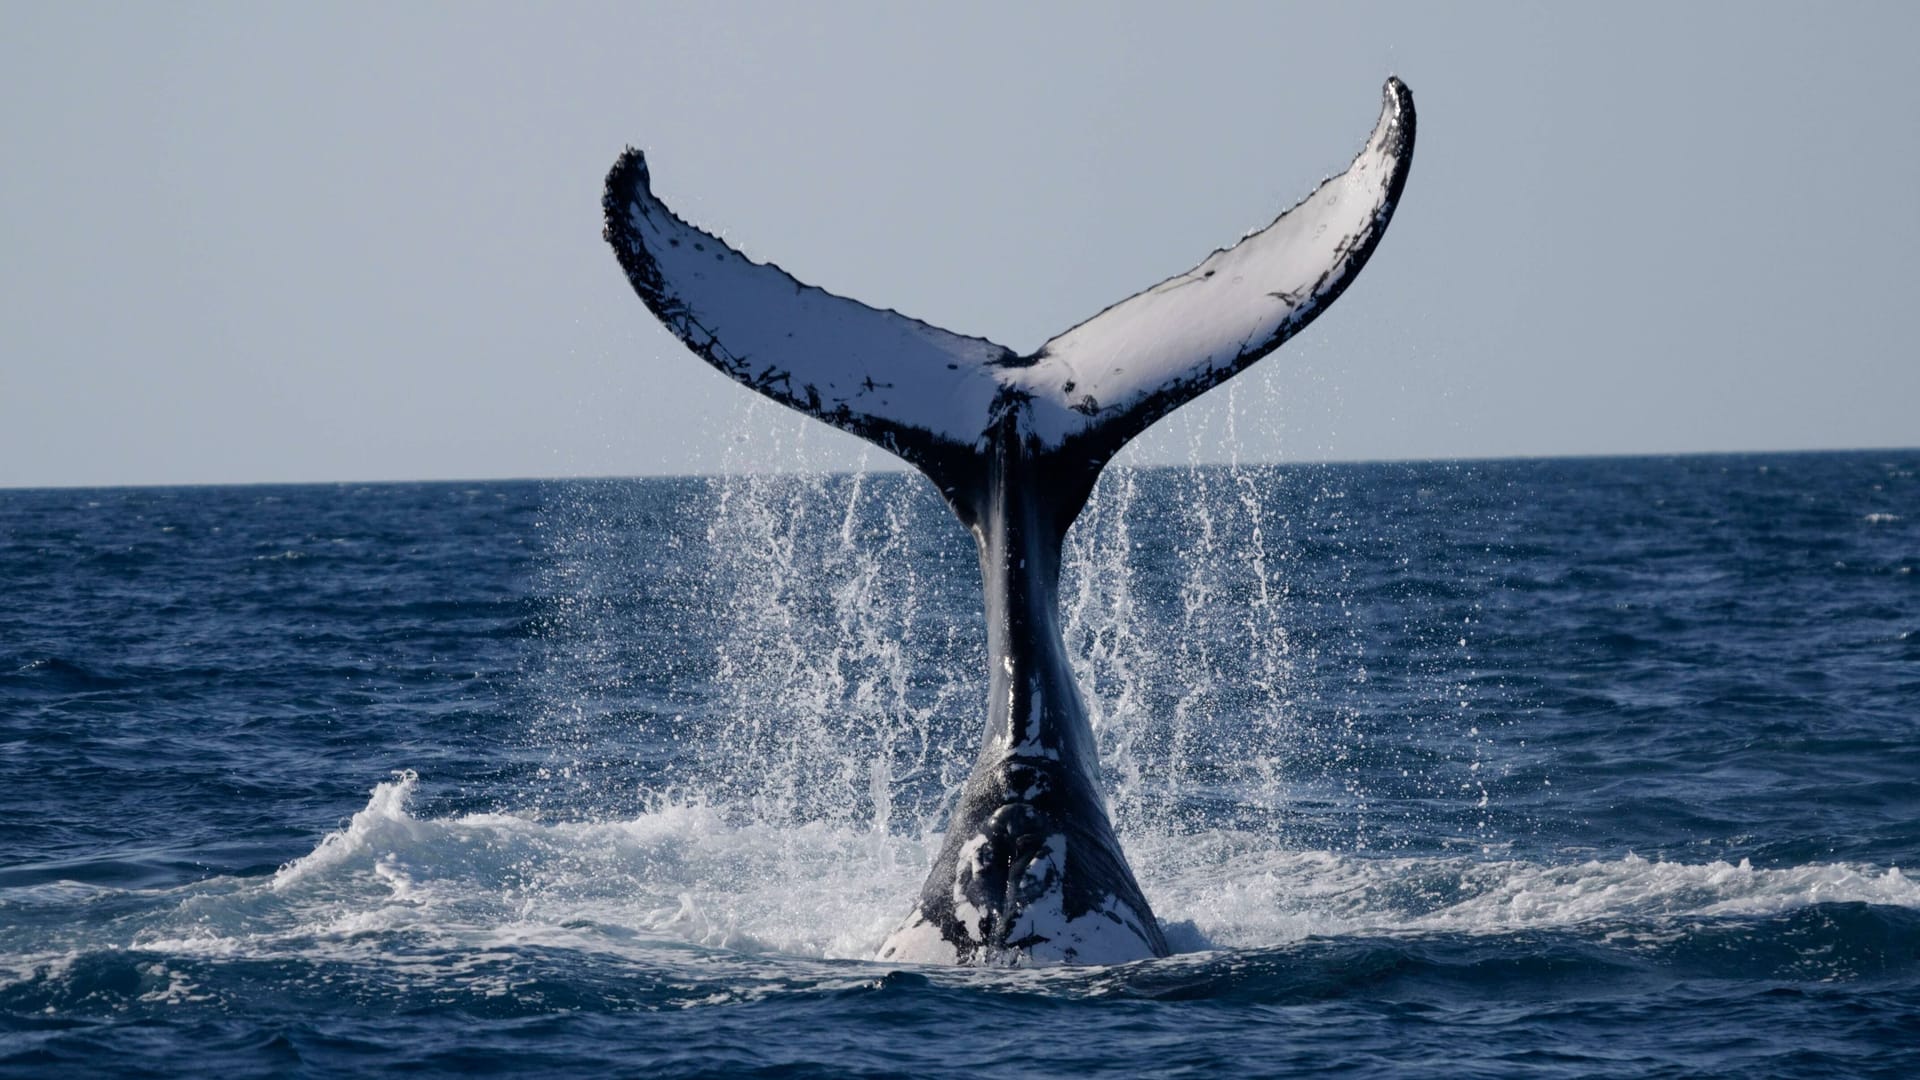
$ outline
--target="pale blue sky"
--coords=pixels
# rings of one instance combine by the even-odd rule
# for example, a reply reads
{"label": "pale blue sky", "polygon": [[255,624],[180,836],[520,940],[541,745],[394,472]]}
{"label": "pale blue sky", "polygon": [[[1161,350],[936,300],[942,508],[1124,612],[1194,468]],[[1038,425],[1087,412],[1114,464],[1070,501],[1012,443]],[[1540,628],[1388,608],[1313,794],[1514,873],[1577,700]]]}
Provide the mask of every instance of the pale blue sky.
{"label": "pale blue sky", "polygon": [[[819,285],[1022,350],[1269,220],[1358,149],[1388,72],[1407,79],[1420,107],[1419,147],[1400,216],[1357,285],[1302,337],[1254,369],[1235,395],[1232,442],[1224,390],[1205,398],[1140,457],[1384,458],[1883,446],[1920,444],[1920,361],[1908,339],[1920,241],[1920,101],[1916,5],[1245,5],[932,8],[904,5],[97,5],[6,2],[0,65],[0,486],[670,473],[793,463],[787,446],[812,422],[768,407],[745,414],[747,394],[684,352],[637,303],[599,236],[600,183],[623,144],[648,150],[657,190],[691,220]],[[822,427],[804,434],[811,464],[849,464],[858,444]],[[777,437],[737,441],[746,423]]]}

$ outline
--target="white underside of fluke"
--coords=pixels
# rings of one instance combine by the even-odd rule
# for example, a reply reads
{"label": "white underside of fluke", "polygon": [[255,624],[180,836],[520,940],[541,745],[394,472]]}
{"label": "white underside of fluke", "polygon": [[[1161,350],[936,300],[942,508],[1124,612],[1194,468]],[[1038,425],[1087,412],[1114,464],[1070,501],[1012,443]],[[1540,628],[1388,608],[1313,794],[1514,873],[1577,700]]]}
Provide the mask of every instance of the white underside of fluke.
{"label": "white underside of fluke", "polygon": [[[1411,147],[1412,99],[1398,79],[1389,81],[1378,125],[1353,163],[1267,226],[1182,273],[1102,311],[1024,357],[983,338],[964,336],[804,284],[775,265],[757,263],[711,234],[685,223],[651,193],[645,162],[632,153],[609,179],[608,233],[641,294],[665,324],[694,350],[744,384],[827,421],[858,430],[866,420],[918,431],[961,446],[980,446],[997,404],[1013,394],[1029,402],[1027,429],[1046,449],[1143,408],[1155,409],[1140,427],[1270,351],[1320,311],[1355,276],[1389,217]],[[1169,394],[1179,399],[1161,409],[1156,399]]]}

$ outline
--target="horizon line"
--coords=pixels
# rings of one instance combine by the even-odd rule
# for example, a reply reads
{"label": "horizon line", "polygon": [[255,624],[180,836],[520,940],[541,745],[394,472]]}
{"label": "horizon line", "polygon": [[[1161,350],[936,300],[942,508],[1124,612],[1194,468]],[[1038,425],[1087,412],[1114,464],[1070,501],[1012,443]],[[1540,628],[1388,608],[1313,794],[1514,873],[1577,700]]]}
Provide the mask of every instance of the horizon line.
{"label": "horizon line", "polygon": [[[791,468],[695,471],[676,473],[595,473],[493,477],[432,477],[369,479],[201,481],[150,481],[0,486],[0,493],[251,487],[325,487],[444,484],[494,484],[696,479],[760,476],[848,476],[918,472],[910,464],[887,455],[890,460],[860,469],[829,468],[825,469]],[[1146,471],[1225,467],[1272,468],[1349,467],[1371,465],[1462,465],[1533,462],[1898,453],[1920,452],[1920,445],[1776,449],[1649,451],[1423,457],[1335,458],[1258,461],[1209,460],[1136,464],[1116,460],[1109,468]]]}

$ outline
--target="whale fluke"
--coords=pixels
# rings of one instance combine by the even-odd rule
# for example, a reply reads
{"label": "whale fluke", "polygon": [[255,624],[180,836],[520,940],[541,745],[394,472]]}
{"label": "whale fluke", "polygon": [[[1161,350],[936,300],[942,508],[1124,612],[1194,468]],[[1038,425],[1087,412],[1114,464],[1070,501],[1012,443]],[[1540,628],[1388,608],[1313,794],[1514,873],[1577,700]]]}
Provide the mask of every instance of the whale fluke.
{"label": "whale fluke", "polygon": [[605,234],[640,299],[683,343],[716,368],[771,398],[883,446],[927,473],[979,544],[991,667],[987,735],[919,902],[882,950],[882,959],[969,962],[1114,962],[1167,953],[1166,942],[1113,835],[1098,781],[1093,739],[1057,624],[1061,542],[1107,460],[1150,424],[1279,347],[1340,296],[1377,247],[1403,190],[1415,141],[1412,94],[1399,79],[1388,79],[1379,123],[1351,165],[1265,227],[1178,275],[1102,311],[1027,354],[811,287],[682,221],[652,193],[644,155],[629,148],[606,179]]}

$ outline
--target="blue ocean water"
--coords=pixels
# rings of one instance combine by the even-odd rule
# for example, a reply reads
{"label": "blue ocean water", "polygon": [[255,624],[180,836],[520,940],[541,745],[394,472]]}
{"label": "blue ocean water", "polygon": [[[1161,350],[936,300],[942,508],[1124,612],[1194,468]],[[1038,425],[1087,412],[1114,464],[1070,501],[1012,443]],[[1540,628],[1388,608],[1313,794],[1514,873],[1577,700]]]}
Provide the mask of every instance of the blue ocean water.
{"label": "blue ocean water", "polygon": [[982,631],[971,543],[919,479],[898,475],[0,492],[0,1074],[247,1075],[514,1072],[637,1076],[1314,1075],[1489,1076],[1920,1076],[1920,650],[1920,450],[1855,453],[1462,463],[1112,470],[1070,540],[1065,619],[1091,701],[1119,835],[1179,955],[1116,968],[985,971],[889,967],[869,959],[918,888],[983,721]]}

